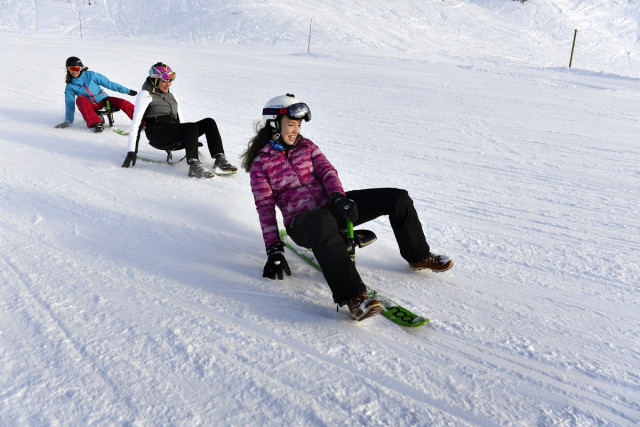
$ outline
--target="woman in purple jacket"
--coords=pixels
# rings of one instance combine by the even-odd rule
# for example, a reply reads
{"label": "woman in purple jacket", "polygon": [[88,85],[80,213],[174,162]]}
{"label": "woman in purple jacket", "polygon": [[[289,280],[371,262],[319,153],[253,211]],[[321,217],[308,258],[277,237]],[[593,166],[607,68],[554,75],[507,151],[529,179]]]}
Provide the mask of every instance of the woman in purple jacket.
{"label": "woman in purple jacket", "polygon": [[345,192],[335,169],[315,144],[300,134],[302,120],[309,121],[312,116],[309,107],[290,94],[272,98],[263,109],[263,127],[259,128],[243,155],[242,166],[248,172],[268,257],[262,277],[283,279],[283,273],[290,275],[290,269],[284,255],[284,244],[280,241],[275,206],[280,209],[288,235],[300,246],[311,248],[338,305],[347,305],[352,316],[359,321],[377,314],[383,309],[378,301],[369,297],[365,287],[348,253],[341,230],[345,230],[347,217],[356,225],[361,224],[383,215],[388,215],[402,256],[416,271],[427,268],[437,272],[451,269],[453,261],[444,256],[431,253],[412,201],[406,190],[391,188],[368,189]]}

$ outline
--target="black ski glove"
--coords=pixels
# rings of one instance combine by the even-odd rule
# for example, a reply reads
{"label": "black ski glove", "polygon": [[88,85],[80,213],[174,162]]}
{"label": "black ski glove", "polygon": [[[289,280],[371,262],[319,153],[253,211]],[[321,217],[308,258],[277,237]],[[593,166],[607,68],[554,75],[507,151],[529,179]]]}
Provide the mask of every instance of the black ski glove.
{"label": "black ski glove", "polygon": [[126,157],[122,165],[122,167],[123,167],[127,168],[131,166],[135,166],[136,162],[137,156],[135,152],[128,152]]}
{"label": "black ski glove", "polygon": [[67,128],[70,124],[69,122],[65,121],[64,122],[59,124],[54,127],[56,128]]}
{"label": "black ski glove", "polygon": [[267,247],[266,250],[268,256],[268,260],[264,266],[263,277],[267,277],[275,281],[277,275],[278,280],[283,280],[283,271],[287,276],[291,276],[291,272],[287,262],[284,256],[284,242],[277,242]]}
{"label": "black ski glove", "polygon": [[352,222],[356,222],[358,218],[358,211],[356,203],[352,200],[345,197],[342,193],[337,192],[332,194],[330,204],[338,216],[344,219],[349,218]]}
{"label": "black ski glove", "polygon": [[128,95],[132,96],[136,96],[137,95],[137,91],[133,90],[130,90],[128,94]]}

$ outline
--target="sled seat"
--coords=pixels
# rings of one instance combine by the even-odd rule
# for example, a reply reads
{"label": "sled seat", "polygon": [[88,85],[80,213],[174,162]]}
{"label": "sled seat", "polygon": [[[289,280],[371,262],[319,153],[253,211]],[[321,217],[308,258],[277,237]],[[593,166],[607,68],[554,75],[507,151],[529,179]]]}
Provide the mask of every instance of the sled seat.
{"label": "sled seat", "polygon": [[[120,111],[122,111],[118,108],[111,108],[107,100],[106,106],[101,109],[96,111],[96,112],[100,118],[101,118],[102,122],[106,124],[108,119],[108,121],[109,127],[113,127],[114,123],[113,113]],[[107,120],[104,120],[106,116]]]}
{"label": "sled seat", "polygon": [[[185,148],[184,144],[184,140],[180,140],[175,142],[167,148],[166,146],[161,148],[156,147],[150,142],[149,142],[152,147],[165,151],[167,154],[166,163],[177,163],[184,159],[186,155],[181,159],[175,162],[172,161],[173,158],[172,153],[174,151],[184,150]],[[198,140],[198,147],[202,147],[203,143]]]}
{"label": "sled seat", "polygon": [[357,230],[353,230],[353,241],[349,239],[347,230],[340,230],[341,236],[345,239],[345,243],[347,248],[347,252],[355,255],[355,249],[354,245],[360,248],[362,248],[369,245],[377,240],[376,234],[370,230],[361,229]]}

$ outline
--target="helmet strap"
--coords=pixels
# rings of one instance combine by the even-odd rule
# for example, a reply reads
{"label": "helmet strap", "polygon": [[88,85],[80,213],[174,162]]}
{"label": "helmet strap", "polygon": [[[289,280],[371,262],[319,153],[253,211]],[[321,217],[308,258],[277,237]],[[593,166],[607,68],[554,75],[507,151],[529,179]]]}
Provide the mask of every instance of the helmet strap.
{"label": "helmet strap", "polygon": [[281,152],[284,148],[280,141],[280,128],[278,118],[275,119],[271,119],[266,122],[266,124],[271,130],[272,136],[268,143],[275,149]]}
{"label": "helmet strap", "polygon": [[274,119],[267,120],[266,125],[270,127],[272,132],[273,138],[274,140],[278,140],[280,136],[280,124],[278,118]]}

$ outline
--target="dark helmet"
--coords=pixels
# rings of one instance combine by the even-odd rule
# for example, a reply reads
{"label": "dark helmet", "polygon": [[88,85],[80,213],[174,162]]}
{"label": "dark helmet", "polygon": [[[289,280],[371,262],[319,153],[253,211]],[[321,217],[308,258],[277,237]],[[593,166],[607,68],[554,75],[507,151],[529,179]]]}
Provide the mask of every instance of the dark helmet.
{"label": "dark helmet", "polygon": [[67,58],[65,67],[74,66],[78,66],[83,67],[82,61],[77,57],[74,56]]}

